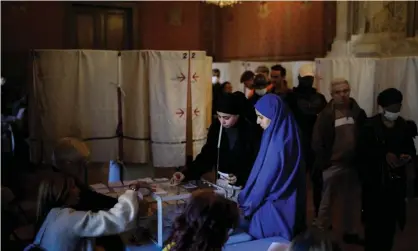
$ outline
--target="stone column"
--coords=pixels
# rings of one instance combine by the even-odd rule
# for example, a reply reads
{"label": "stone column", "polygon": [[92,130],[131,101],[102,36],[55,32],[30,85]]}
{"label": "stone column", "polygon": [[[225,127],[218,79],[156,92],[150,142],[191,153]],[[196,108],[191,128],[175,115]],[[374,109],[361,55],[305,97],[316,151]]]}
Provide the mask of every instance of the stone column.
{"label": "stone column", "polygon": [[349,38],[348,34],[350,33],[349,28],[350,27],[349,22],[349,10],[348,12],[350,2],[348,1],[338,1],[336,10],[337,14],[336,21],[337,22],[336,29],[336,36],[335,40],[340,41],[345,40],[346,42]]}
{"label": "stone column", "polygon": [[349,13],[348,9],[351,2],[347,1],[336,1],[336,35],[333,42],[332,46],[331,51],[328,52],[327,57],[341,57],[348,56],[348,52],[347,41],[349,38],[350,31],[349,18]]}
{"label": "stone column", "polygon": [[355,2],[342,1],[337,3],[337,35],[334,41],[331,52],[326,57],[362,57],[401,56],[410,54],[415,55],[418,49],[418,38],[407,38],[407,30],[410,35],[414,25],[407,23],[415,20],[409,16],[414,12],[411,9],[407,15],[409,9],[411,4],[407,2],[390,1],[380,2],[367,1]]}

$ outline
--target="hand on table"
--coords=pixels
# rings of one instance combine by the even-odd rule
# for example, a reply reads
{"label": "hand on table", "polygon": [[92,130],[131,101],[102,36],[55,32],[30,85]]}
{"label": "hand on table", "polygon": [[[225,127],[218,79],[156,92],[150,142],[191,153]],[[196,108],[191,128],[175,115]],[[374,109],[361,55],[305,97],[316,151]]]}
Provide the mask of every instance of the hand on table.
{"label": "hand on table", "polygon": [[234,185],[237,181],[237,177],[233,174],[230,174],[226,177],[223,178],[231,185]]}
{"label": "hand on table", "polygon": [[129,183],[129,188],[136,190],[139,190],[141,188],[151,189],[150,183],[149,185],[148,183],[141,181],[136,181],[134,182],[130,184]]}
{"label": "hand on table", "polygon": [[181,183],[185,178],[184,174],[180,172],[175,172],[172,177],[170,181],[170,184],[175,185],[177,185]]}

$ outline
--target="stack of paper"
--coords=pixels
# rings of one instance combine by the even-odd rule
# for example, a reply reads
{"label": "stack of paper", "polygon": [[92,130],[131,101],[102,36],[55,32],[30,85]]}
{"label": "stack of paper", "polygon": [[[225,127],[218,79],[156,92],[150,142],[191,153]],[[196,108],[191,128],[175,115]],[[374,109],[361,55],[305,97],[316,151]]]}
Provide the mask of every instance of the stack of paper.
{"label": "stack of paper", "polygon": [[92,189],[99,193],[104,194],[108,194],[110,192],[109,188],[105,185],[101,183],[97,183],[99,184],[94,184],[90,186]]}

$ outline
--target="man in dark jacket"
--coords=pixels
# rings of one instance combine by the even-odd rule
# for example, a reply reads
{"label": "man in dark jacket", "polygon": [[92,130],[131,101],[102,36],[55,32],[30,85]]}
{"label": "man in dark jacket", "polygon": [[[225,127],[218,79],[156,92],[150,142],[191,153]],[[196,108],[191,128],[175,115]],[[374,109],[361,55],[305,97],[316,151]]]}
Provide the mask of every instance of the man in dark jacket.
{"label": "man in dark jacket", "polygon": [[242,105],[242,97],[235,94],[225,94],[220,98],[217,108],[218,120],[214,120],[208,131],[207,141],[200,153],[193,162],[191,166],[186,167],[182,172],[174,173],[172,183],[178,183],[185,179],[188,180],[198,180],[205,173],[209,172],[215,168],[217,172],[217,184],[225,188],[228,192],[227,196],[235,200],[240,190],[245,184],[251,171],[253,164],[258,153],[262,131],[254,122],[247,119],[246,114],[248,111]]}
{"label": "man in dark jacket", "polygon": [[277,94],[281,96],[281,97],[285,97],[290,90],[289,90],[286,79],[286,68],[279,64],[271,67],[271,72],[270,76],[271,86],[269,86],[269,92]]}
{"label": "man in dark jacket", "polygon": [[264,95],[268,93],[267,86],[268,88],[269,83],[267,78],[266,78],[264,74],[257,74],[254,79],[254,94],[248,99],[250,103],[254,106],[260,98]]}
{"label": "man in dark jacket", "polygon": [[[347,243],[352,243],[359,244],[360,239],[355,230],[356,205],[360,197],[360,185],[358,181],[356,148],[358,140],[359,131],[366,118],[366,114],[358,105],[354,99],[350,98],[350,86],[347,80],[343,79],[337,79],[331,82],[331,93],[332,99],[318,116],[314,128],[312,139],[312,147],[315,153],[315,158],[314,171],[322,172],[323,182],[323,192],[318,214],[314,224],[320,229],[327,230],[331,225],[332,214],[331,214],[332,208],[335,208],[337,198],[343,199],[342,204],[343,229],[344,233],[343,240]],[[358,204],[358,212],[360,212],[360,204]]]}
{"label": "man in dark jacket", "polygon": [[293,91],[289,92],[284,99],[291,110],[300,129],[302,137],[302,145],[304,149],[305,159],[307,170],[310,173],[313,187],[313,200],[315,208],[315,214],[317,217],[322,191],[322,175],[312,175],[317,173],[312,173],[315,155],[311,147],[311,143],[313,130],[318,114],[323,110],[327,103],[326,98],[313,87],[314,79],[314,72],[312,63],[300,66],[298,80],[298,86],[293,88]]}
{"label": "man in dark jacket", "polygon": [[369,119],[363,129],[359,146],[359,151],[362,157],[361,175],[363,182],[363,221],[365,225],[365,251],[388,251],[392,250],[397,223],[402,231],[406,220],[405,202],[406,194],[406,168],[412,168],[412,157],[416,155],[416,150],[414,145],[413,138],[417,133],[410,129],[410,123],[399,116],[402,104],[403,97],[400,91],[390,87],[379,94],[377,99],[378,105],[383,108],[383,112],[376,115]]}

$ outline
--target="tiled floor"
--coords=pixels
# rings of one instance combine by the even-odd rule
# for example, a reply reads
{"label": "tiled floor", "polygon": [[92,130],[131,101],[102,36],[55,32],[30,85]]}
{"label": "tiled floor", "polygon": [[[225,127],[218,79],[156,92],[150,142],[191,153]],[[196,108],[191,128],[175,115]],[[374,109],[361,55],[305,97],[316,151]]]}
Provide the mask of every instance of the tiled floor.
{"label": "tiled floor", "polygon": [[[398,232],[397,234],[395,247],[392,251],[418,251],[418,199],[409,201],[408,206],[408,221],[404,232]],[[173,169],[155,169],[148,165],[127,165],[126,172],[126,179],[133,179],[143,177],[170,177],[174,171]],[[39,170],[25,176],[22,183],[25,187],[26,200],[32,201],[36,201],[36,191],[40,181],[44,175],[50,172],[50,170]],[[100,182],[106,182],[108,177],[108,167],[105,165],[101,165],[97,164],[90,167],[89,174],[89,183],[92,184]],[[338,220],[338,212],[342,211],[336,208],[335,220],[333,224],[333,234],[338,241],[341,234],[341,225]],[[353,245],[343,245],[343,251],[361,251],[363,248]],[[313,218],[313,206],[311,200],[308,203],[308,221],[311,222]],[[360,232],[362,228],[359,220],[357,225]],[[310,191],[309,185],[308,183],[308,190]]]}

